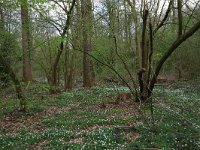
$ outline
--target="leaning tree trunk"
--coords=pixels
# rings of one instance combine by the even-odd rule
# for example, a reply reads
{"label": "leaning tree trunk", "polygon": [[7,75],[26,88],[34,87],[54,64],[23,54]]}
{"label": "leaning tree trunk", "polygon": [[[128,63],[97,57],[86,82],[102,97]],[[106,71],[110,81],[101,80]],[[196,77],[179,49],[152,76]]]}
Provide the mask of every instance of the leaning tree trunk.
{"label": "leaning tree trunk", "polygon": [[0,64],[2,64],[6,73],[10,76],[15,86],[16,93],[18,98],[20,101],[20,110],[22,111],[26,111],[26,102],[25,97],[22,90],[20,82],[16,75],[10,66],[11,65],[7,63],[7,62],[1,54],[0,56]]}
{"label": "leaning tree trunk", "polygon": [[200,21],[199,20],[198,22],[186,32],[180,36],[178,37],[177,38],[174,42],[168,49],[161,58],[158,62],[156,66],[155,71],[150,82],[149,91],[149,97],[151,96],[158,76],[162,67],[166,61],[179,46],[185,41],[189,38],[196,32],[200,29]]}

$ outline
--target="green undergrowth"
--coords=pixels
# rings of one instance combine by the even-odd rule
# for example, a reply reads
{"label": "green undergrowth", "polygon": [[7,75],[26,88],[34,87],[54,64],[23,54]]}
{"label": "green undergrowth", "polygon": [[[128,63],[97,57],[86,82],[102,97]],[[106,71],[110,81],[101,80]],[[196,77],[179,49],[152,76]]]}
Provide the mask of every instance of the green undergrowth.
{"label": "green undergrowth", "polygon": [[141,134],[141,137],[134,142],[131,147],[134,149],[139,148],[141,149],[149,147],[154,148],[172,149],[189,150],[200,149],[200,118],[199,120],[200,112],[200,97],[197,93],[193,93],[187,88],[181,88],[167,87],[163,88],[159,88],[155,89],[155,93],[154,97],[162,100],[159,102],[154,104],[154,124],[150,122],[152,122],[152,118],[147,111],[145,119],[147,119],[150,123],[149,125],[145,124],[138,126],[139,133]]}
{"label": "green undergrowth", "polygon": [[63,113],[58,115],[53,118],[47,118],[42,120],[42,123],[49,127],[63,127],[74,130],[75,129],[82,129],[87,128],[93,126],[102,126],[111,125],[116,126],[121,125],[125,125],[132,119],[130,115],[130,117],[125,119],[119,116],[119,117],[110,118],[110,117],[107,113],[99,111],[71,111],[67,113]]}
{"label": "green undergrowth", "polygon": [[[149,148],[170,149],[179,149],[187,150],[200,149],[200,121],[199,117],[200,95],[194,91],[194,93],[187,88],[181,87],[171,87],[167,86],[161,87],[156,87],[153,97],[154,114],[152,118],[150,114],[150,106],[146,105],[143,109],[144,115],[134,116],[130,109],[120,106],[114,107],[99,108],[102,103],[106,104],[115,100],[117,92],[114,87],[97,87],[87,90],[79,89],[55,95],[48,95],[48,89],[43,85],[36,84],[29,87],[30,91],[25,94],[28,96],[28,109],[27,113],[22,113],[17,111],[18,105],[17,100],[12,97],[6,97],[0,101],[0,119],[6,123],[0,128],[0,149],[8,150],[17,149],[23,150],[28,149],[76,149],[92,150],[95,149],[128,149],[132,150]],[[117,91],[123,91],[128,92],[127,88],[120,87]],[[8,117],[9,121],[5,122]]]}

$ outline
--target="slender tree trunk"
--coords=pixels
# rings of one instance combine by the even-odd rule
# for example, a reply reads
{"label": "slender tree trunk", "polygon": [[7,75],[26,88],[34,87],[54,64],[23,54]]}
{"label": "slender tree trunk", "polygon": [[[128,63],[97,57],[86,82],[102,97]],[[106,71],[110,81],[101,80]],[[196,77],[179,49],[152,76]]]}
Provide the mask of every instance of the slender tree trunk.
{"label": "slender tree trunk", "polygon": [[82,31],[81,22],[81,8],[80,1],[78,0],[76,2],[75,10],[74,8],[73,14],[76,19],[74,20],[77,20],[73,22],[73,26],[71,26],[72,44],[72,49],[71,49],[68,47],[66,51],[65,60],[65,90],[72,90],[73,86],[73,82],[75,75],[75,65],[76,55],[75,50],[80,48],[80,46],[81,46],[79,41],[81,41],[81,37],[79,33],[83,32]]}
{"label": "slender tree trunk", "polygon": [[136,9],[136,1],[134,0],[132,0],[132,3],[130,0],[126,0],[129,5],[130,5],[132,13],[134,24],[135,33],[134,34],[135,38],[136,54],[137,54],[136,61],[136,68],[142,68],[142,64],[141,59],[142,59],[141,52],[141,46],[140,31],[138,21],[138,15]]}
{"label": "slender tree trunk", "polygon": [[142,101],[146,101],[148,98],[148,86],[149,82],[148,84],[149,66],[149,45],[147,37],[147,28],[148,14],[148,10],[144,10],[143,15],[143,23],[142,34],[141,51],[141,65],[142,65],[140,73],[138,75],[140,76],[138,77],[140,81],[140,98]]}
{"label": "slender tree trunk", "polygon": [[32,70],[30,57],[31,47],[31,43],[30,26],[30,21],[29,16],[28,1],[26,0],[21,0],[21,13],[22,29],[22,40],[23,56],[23,77],[25,82],[32,81]]}
{"label": "slender tree trunk", "polygon": [[181,36],[183,31],[183,22],[182,9],[182,0],[177,0],[178,8],[178,36]]}
{"label": "slender tree trunk", "polygon": [[[178,14],[178,31],[177,36],[180,37],[183,33],[183,23],[182,8],[182,0],[177,0]],[[178,79],[181,79],[182,77],[182,71],[181,58],[182,60],[181,55],[179,51],[175,54],[176,61],[175,59],[176,63],[176,71],[178,75]]]}
{"label": "slender tree trunk", "polygon": [[[56,86],[54,87],[58,86],[58,76],[59,72],[58,71],[58,67],[62,53],[63,53],[65,45],[66,45],[69,43],[65,44],[66,41],[63,40],[65,40],[65,36],[69,33],[68,32],[70,26],[71,20],[72,15],[71,17],[75,4],[76,0],[73,0],[70,7],[68,12],[67,13],[67,19],[65,23],[65,25],[61,34],[62,41],[60,43],[58,48],[58,52],[55,59],[51,70],[52,70],[52,79],[50,83],[51,86]],[[57,90],[50,90],[50,93],[54,94],[58,92]]]}
{"label": "slender tree trunk", "polygon": [[[124,2],[124,11],[125,19],[124,23],[125,37],[126,40],[125,45],[125,49],[129,51],[129,53],[132,49],[132,47],[131,38],[132,38],[131,33],[131,17],[133,16],[129,15],[130,11],[128,6],[125,0]],[[134,55],[133,56],[134,58]]]}
{"label": "slender tree trunk", "polygon": [[2,3],[0,3],[0,30],[3,31],[5,30],[5,24],[4,15]]}
{"label": "slender tree trunk", "polygon": [[92,45],[93,27],[92,8],[92,4],[91,0],[82,0],[81,3],[82,21],[83,27],[82,36],[83,42],[82,40],[83,48],[83,52],[84,50],[83,57],[83,86],[86,87],[90,87],[94,85],[95,79],[94,68],[93,63],[91,59],[88,55],[89,54],[91,54],[92,50]]}
{"label": "slender tree trunk", "polygon": [[115,44],[113,38],[114,35],[113,34],[117,32],[116,29],[116,24],[115,26],[116,18],[115,5],[116,5],[115,3],[108,0],[106,0],[106,5],[108,13],[109,23],[109,38],[111,39],[112,43],[110,49],[110,59],[111,59],[110,63],[114,68],[115,64]]}

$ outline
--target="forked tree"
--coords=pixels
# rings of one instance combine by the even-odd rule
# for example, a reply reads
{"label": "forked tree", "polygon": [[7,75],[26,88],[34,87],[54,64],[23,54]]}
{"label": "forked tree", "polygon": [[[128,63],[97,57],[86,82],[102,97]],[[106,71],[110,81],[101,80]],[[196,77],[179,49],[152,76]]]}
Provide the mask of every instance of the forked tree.
{"label": "forked tree", "polygon": [[[143,0],[138,3],[134,0],[132,1],[126,0],[130,6],[132,11],[136,31],[135,32],[135,41],[137,48],[140,47],[139,52],[140,60],[139,58],[140,64],[140,68],[138,72],[139,92],[136,91],[137,100],[145,102],[150,100],[158,76],[162,68],[165,63],[172,55],[181,44],[189,38],[196,32],[200,29],[200,20],[196,20],[196,22],[190,27],[185,30],[186,28],[183,23],[183,4],[182,0],[175,0],[165,1],[160,9],[161,2],[159,0],[155,1],[149,1]],[[177,9],[175,9],[177,16],[178,20],[175,29],[177,31],[177,35],[172,43],[165,51],[158,61],[155,66],[151,65],[154,60],[153,56],[154,50],[154,44],[158,31],[165,27],[169,23],[170,14],[172,10],[172,7],[174,4],[176,1]],[[139,23],[142,26],[141,33],[137,32],[138,22],[139,17],[143,20]],[[136,9],[136,4],[140,9]],[[166,9],[163,8],[167,5]],[[190,15],[189,19],[192,17]],[[161,15],[158,14],[161,13]],[[141,45],[138,44],[141,43]],[[197,7],[193,8],[194,9]]]}

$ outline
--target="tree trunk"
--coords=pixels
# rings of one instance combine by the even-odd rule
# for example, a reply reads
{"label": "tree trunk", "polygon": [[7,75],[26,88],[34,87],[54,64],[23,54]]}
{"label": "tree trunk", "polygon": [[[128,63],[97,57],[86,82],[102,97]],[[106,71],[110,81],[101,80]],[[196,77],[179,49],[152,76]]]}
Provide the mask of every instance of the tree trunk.
{"label": "tree trunk", "polygon": [[0,27],[1,31],[4,31],[5,29],[5,24],[4,15],[2,3],[0,3]]}
{"label": "tree trunk", "polygon": [[6,73],[7,74],[10,76],[15,86],[16,93],[18,98],[20,101],[20,110],[22,111],[26,111],[26,100],[22,90],[20,82],[16,75],[10,66],[1,54],[0,56],[0,64],[2,64],[4,68],[4,70]]}
{"label": "tree trunk", "polygon": [[[178,14],[178,31],[177,36],[180,37],[183,33],[183,23],[182,8],[182,0],[177,0]],[[175,55],[175,65],[178,76],[178,80],[180,80],[182,77],[182,69],[181,60],[182,60],[180,52],[178,51]]]}
{"label": "tree trunk", "polygon": [[196,32],[200,29],[200,21],[197,22],[197,23],[186,32],[177,38],[174,42],[168,49],[161,58],[158,62],[156,66],[155,71],[152,78],[150,82],[149,91],[149,95],[148,93],[149,97],[150,97],[153,91],[154,87],[155,84],[158,76],[163,65],[166,61],[179,46],[185,41],[189,38]]}
{"label": "tree trunk", "polygon": [[137,69],[142,68],[142,64],[141,59],[142,61],[141,50],[141,46],[140,31],[138,21],[138,17],[136,9],[136,1],[134,0],[132,0],[132,3],[130,0],[126,0],[129,5],[130,5],[132,13],[134,25],[135,33],[134,32],[135,40],[135,44],[136,50],[135,50],[136,52],[135,53],[137,54],[136,61],[136,67]]}
{"label": "tree trunk", "polygon": [[22,29],[22,41],[23,57],[23,77],[25,82],[32,81],[32,72],[30,56],[31,54],[30,55],[31,49],[31,41],[30,28],[30,24],[28,5],[28,1],[26,0],[21,0],[21,13]]}
{"label": "tree trunk", "polygon": [[76,54],[72,53],[71,55],[71,59],[70,60],[68,56],[67,64],[69,64],[65,67],[67,67],[65,73],[65,90],[72,90],[73,79],[74,71],[74,55]]}
{"label": "tree trunk", "polygon": [[75,74],[75,60],[77,59],[76,56],[75,50],[80,48],[80,42],[78,41],[81,41],[81,37],[79,33],[81,33],[82,29],[81,24],[81,8],[80,1],[78,0],[76,2],[76,7],[73,12],[73,15],[76,21],[73,22],[73,26],[71,26],[71,32],[72,44],[72,48],[68,47],[66,48],[65,55],[65,71],[64,75],[65,85],[64,84],[65,90],[71,91],[73,87],[73,82]]}
{"label": "tree trunk", "polygon": [[[52,68],[52,81],[50,83],[51,86],[56,87],[57,87],[59,82],[58,79],[58,67],[60,59],[64,49],[64,46],[68,44],[67,42],[65,45],[65,38],[68,33],[68,32],[70,25],[71,18],[72,16],[71,17],[75,4],[76,0],[73,0],[70,7],[68,12],[67,13],[67,20],[65,21],[65,25],[61,34],[62,41],[60,43],[58,48],[58,52],[54,61]],[[50,93],[54,94],[58,92],[55,88],[54,90],[50,90]]]}
{"label": "tree trunk", "polygon": [[149,71],[148,73],[149,69],[149,46],[147,36],[147,26],[148,14],[148,10],[144,10],[143,15],[143,23],[142,34],[141,51],[141,69],[140,73],[138,73],[140,84],[140,97],[141,101],[147,101],[148,97],[148,86],[149,82],[148,79]]}
{"label": "tree trunk", "polygon": [[82,21],[83,27],[82,36],[83,52],[84,50],[83,57],[83,86],[86,87],[92,87],[94,84],[95,80],[95,76],[94,72],[93,63],[91,59],[88,55],[89,54],[91,54],[92,50],[92,43],[93,29],[92,8],[92,4],[91,0],[82,0],[81,3]]}
{"label": "tree trunk", "polygon": [[109,38],[111,39],[112,43],[110,48],[110,52],[109,56],[111,60],[110,59],[110,63],[114,68],[115,64],[115,44],[113,38],[114,35],[113,34],[117,32],[117,29],[115,24],[116,22],[116,15],[115,8],[116,10],[115,6],[116,8],[115,4],[116,5],[115,3],[108,0],[106,0],[106,5],[108,13],[109,23]]}

